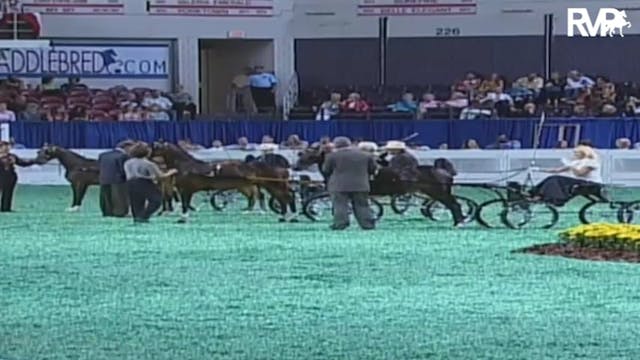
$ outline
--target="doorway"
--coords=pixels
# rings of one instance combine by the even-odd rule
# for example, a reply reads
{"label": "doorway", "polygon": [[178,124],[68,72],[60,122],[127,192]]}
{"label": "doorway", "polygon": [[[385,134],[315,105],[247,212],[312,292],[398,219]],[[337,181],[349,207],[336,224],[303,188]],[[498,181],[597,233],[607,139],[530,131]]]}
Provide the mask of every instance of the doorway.
{"label": "doorway", "polygon": [[228,113],[230,108],[231,83],[234,77],[242,73],[245,67],[263,66],[266,71],[274,71],[274,45],[273,40],[216,39],[199,39],[200,73],[200,97],[201,101],[200,108],[203,114],[214,115]]}

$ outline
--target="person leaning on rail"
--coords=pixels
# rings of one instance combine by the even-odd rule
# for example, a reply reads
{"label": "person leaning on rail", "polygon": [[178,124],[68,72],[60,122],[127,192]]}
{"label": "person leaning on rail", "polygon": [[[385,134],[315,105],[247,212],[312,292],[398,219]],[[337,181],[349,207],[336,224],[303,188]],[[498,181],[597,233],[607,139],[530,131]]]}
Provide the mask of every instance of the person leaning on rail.
{"label": "person leaning on rail", "polygon": [[5,141],[0,141],[0,190],[2,193],[0,205],[0,212],[12,212],[12,205],[13,195],[17,181],[17,175],[15,170],[15,166],[25,167],[37,164],[36,160],[24,160],[9,152],[11,148],[9,143]]}
{"label": "person leaning on rail", "polygon": [[151,149],[147,143],[139,142],[132,146],[130,152],[131,158],[124,163],[124,170],[126,175],[128,192],[132,215],[135,223],[143,223],[148,222],[150,217],[161,207],[162,201],[162,195],[158,187],[153,181],[177,174],[177,170],[171,169],[166,172],[161,171],[158,165],[148,159],[151,154]]}

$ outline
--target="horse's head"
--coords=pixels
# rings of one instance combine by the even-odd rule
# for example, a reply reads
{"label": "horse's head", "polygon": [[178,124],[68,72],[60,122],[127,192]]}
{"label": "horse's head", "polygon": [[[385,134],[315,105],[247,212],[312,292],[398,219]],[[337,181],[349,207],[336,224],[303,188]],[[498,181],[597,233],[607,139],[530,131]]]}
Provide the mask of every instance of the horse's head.
{"label": "horse's head", "polygon": [[315,164],[320,165],[322,158],[322,151],[320,147],[314,148],[308,148],[298,154],[298,159],[294,167],[294,170],[299,171],[308,169],[311,166]]}
{"label": "horse's head", "polygon": [[43,164],[53,159],[58,158],[60,152],[60,148],[58,146],[49,144],[44,144],[38,151],[35,161],[38,163]]}

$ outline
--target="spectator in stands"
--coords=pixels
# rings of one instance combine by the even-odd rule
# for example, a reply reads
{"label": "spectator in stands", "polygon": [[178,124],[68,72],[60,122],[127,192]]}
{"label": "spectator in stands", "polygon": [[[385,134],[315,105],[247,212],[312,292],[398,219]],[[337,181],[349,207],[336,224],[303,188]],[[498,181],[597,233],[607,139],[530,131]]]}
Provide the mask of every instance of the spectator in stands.
{"label": "spectator in stands", "polygon": [[3,100],[1,101],[0,102],[0,123],[5,122],[14,122],[16,121],[16,117],[15,113],[7,108],[8,103],[4,100]]}
{"label": "spectator in stands", "polygon": [[212,143],[210,150],[224,150],[224,146],[222,142],[223,141],[218,140],[214,140]]}
{"label": "spectator in stands", "polygon": [[576,70],[568,72],[567,79],[567,83],[565,89],[567,97],[573,99],[577,98],[580,95],[590,90],[596,83],[590,78],[582,74]]}
{"label": "spectator in stands", "polygon": [[492,111],[486,108],[481,107],[480,102],[476,100],[471,102],[470,106],[463,109],[460,114],[460,120],[471,120],[479,118],[490,118],[492,115]]}
{"label": "spectator in stands", "polygon": [[274,140],[274,138],[269,135],[263,135],[261,143],[264,144],[271,144],[275,143]]}
{"label": "spectator in stands", "polygon": [[87,86],[81,83],[81,79],[78,77],[69,77],[67,83],[62,85],[60,88],[63,92],[68,92],[73,89],[82,88],[87,88]]}
{"label": "spectator in stands", "polygon": [[147,117],[149,120],[160,121],[170,121],[170,118],[168,113],[162,109],[159,105],[155,104],[152,104],[147,113]]}
{"label": "spectator in stands", "polygon": [[478,90],[481,96],[485,96],[486,94],[491,92],[495,92],[497,88],[504,88],[504,82],[501,78],[498,73],[493,73],[489,79],[485,79],[481,84]]}
{"label": "spectator in stands", "polygon": [[34,101],[28,101],[26,105],[25,110],[20,115],[20,120],[25,121],[39,121],[43,120],[43,115],[41,111],[40,107],[38,103]]}
{"label": "spectator in stands", "polygon": [[18,119],[20,118],[20,114],[25,111],[27,102],[27,100],[26,96],[22,95],[17,95],[13,100],[8,103],[8,109],[14,112],[14,113]]}
{"label": "spectator in stands", "polygon": [[250,67],[245,67],[242,73],[239,74],[234,77],[231,84],[230,109],[230,113],[238,113],[255,114],[257,111],[251,92],[249,77],[253,74],[253,69]]}
{"label": "spectator in stands", "polygon": [[414,95],[411,93],[403,93],[401,100],[395,103],[388,106],[389,109],[394,112],[409,113],[417,113],[418,105],[414,99]]}
{"label": "spectator in stands", "polygon": [[249,78],[251,93],[255,104],[259,112],[270,112],[274,111],[276,106],[275,97],[275,92],[278,82],[275,75],[265,70],[263,66],[257,66],[254,73]]}
{"label": "spectator in stands", "polygon": [[544,86],[544,79],[536,73],[532,73],[527,76],[523,78],[522,82],[528,90],[532,91],[536,96],[540,93]]}
{"label": "spectator in stands", "polygon": [[490,149],[501,150],[512,149],[512,143],[509,139],[506,134],[500,134],[497,139],[495,143],[489,145],[485,148]]}
{"label": "spectator in stands", "polygon": [[247,137],[241,137],[237,139],[237,143],[236,144],[227,146],[227,149],[231,150],[235,150],[252,151],[256,149],[256,144],[250,143]]}
{"label": "spectator in stands", "polygon": [[337,93],[332,93],[329,100],[321,104],[316,116],[316,120],[328,120],[336,116],[340,113],[341,107],[341,94]]}
{"label": "spectator in stands", "polygon": [[348,112],[366,113],[370,110],[370,106],[366,101],[362,100],[360,94],[356,92],[349,94],[348,98],[343,102],[341,106],[343,111]]}
{"label": "spectator in stands", "polygon": [[632,142],[627,138],[620,138],[616,140],[616,148],[622,150],[626,150],[631,149],[632,145]]}
{"label": "spectator in stands", "polygon": [[446,106],[456,109],[462,109],[468,106],[469,105],[469,101],[468,96],[463,93],[459,92],[455,92],[451,94],[451,98],[445,102]]}
{"label": "spectator in stands", "polygon": [[185,110],[190,114],[190,119],[195,120],[196,113],[197,109],[194,103],[191,95],[185,90],[183,85],[180,85],[177,92],[171,96],[173,103],[173,108],[176,112],[176,120],[180,122],[183,118]]}
{"label": "spectator in stands", "polygon": [[558,72],[552,72],[550,79],[546,83],[543,89],[544,97],[545,102],[552,106],[557,107],[560,99],[564,97],[564,90],[566,86],[566,81],[562,78]]}
{"label": "spectator in stands", "polygon": [[50,122],[67,122],[69,121],[69,117],[64,107],[60,106],[51,106],[48,110],[46,116],[47,121]]}
{"label": "spectator in stands", "polygon": [[13,76],[9,76],[5,82],[4,84],[8,87],[12,88],[16,90],[20,90],[25,89],[25,85],[23,81],[17,77]]}
{"label": "spectator in stands", "polygon": [[418,118],[422,119],[426,117],[427,113],[431,110],[440,108],[443,104],[439,101],[437,101],[435,95],[430,93],[424,93],[422,99],[423,100],[419,103],[418,110]]}
{"label": "spectator in stands", "polygon": [[309,144],[305,141],[301,140],[299,136],[297,134],[293,134],[288,137],[288,139],[282,145],[283,148],[285,148],[293,150],[303,150],[307,148]]}
{"label": "spectator in stands", "polygon": [[60,93],[59,89],[55,84],[55,79],[53,76],[47,75],[48,76],[43,76],[41,80],[40,90],[42,91],[43,95],[55,95]]}
{"label": "spectator in stands", "polygon": [[183,150],[188,151],[196,151],[205,149],[202,145],[196,144],[193,143],[191,139],[187,138],[186,139],[180,140],[178,142],[178,146],[182,148]]}
{"label": "spectator in stands", "polygon": [[467,139],[463,145],[463,149],[476,150],[480,149],[480,147],[476,140],[474,139]]}
{"label": "spectator in stands", "polygon": [[638,98],[631,96],[627,101],[625,104],[625,114],[629,116],[631,116],[640,115],[640,101]]}
{"label": "spectator in stands", "polygon": [[137,100],[136,94],[132,92],[128,92],[125,96],[124,100],[122,100],[119,104],[120,107],[124,109],[128,109],[132,106],[136,107],[140,105],[139,104]]}
{"label": "spectator in stands", "polygon": [[142,102],[143,107],[152,110],[155,105],[160,111],[167,112],[171,110],[173,106],[172,102],[167,98],[161,95],[159,90],[153,90],[153,91],[145,93],[144,98]]}
{"label": "spectator in stands", "polygon": [[466,95],[472,96],[473,97],[475,93],[480,86],[481,82],[481,79],[477,77],[477,75],[471,72],[467,73],[467,74],[465,79],[455,85],[452,90],[454,92],[460,92]]}
{"label": "spectator in stands", "polygon": [[568,146],[568,142],[565,140],[561,140],[557,142],[555,148],[558,149],[566,149],[570,146]]}
{"label": "spectator in stands", "polygon": [[74,106],[69,112],[69,116],[70,120],[75,121],[87,121],[88,119],[88,111],[87,107],[83,106]]}
{"label": "spectator in stands", "polygon": [[143,113],[140,107],[136,106],[133,102],[126,108],[125,112],[122,113],[119,118],[120,121],[141,121],[146,120],[146,114]]}
{"label": "spectator in stands", "polygon": [[449,147],[447,143],[443,143],[438,146],[439,151],[440,150],[448,150]]}
{"label": "spectator in stands", "polygon": [[508,116],[510,112],[514,107],[514,101],[510,94],[504,93],[502,88],[497,88],[495,92],[486,94],[488,95],[479,102],[484,105],[490,102],[495,109],[498,116]]}

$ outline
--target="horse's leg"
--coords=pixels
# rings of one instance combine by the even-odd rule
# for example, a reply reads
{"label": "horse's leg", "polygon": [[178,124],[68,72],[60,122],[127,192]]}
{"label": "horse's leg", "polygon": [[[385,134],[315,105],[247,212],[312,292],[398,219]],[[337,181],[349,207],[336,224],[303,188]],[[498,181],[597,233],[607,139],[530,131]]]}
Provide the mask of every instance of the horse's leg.
{"label": "horse's leg", "polygon": [[257,188],[252,185],[248,185],[250,186],[242,186],[237,189],[239,192],[245,196],[248,202],[247,206],[244,210],[245,212],[249,212],[254,210],[256,201],[257,194],[256,193]]}
{"label": "horse's leg", "polygon": [[255,192],[257,197],[259,201],[260,210],[263,211],[267,211],[266,200],[266,198],[264,194],[261,190],[260,187],[256,186],[255,188]]}
{"label": "horse's leg", "polygon": [[298,222],[298,218],[296,199],[295,193],[292,192],[287,189],[289,193],[289,200],[288,204],[292,214],[289,220],[291,222]]}
{"label": "horse's leg", "polygon": [[287,211],[289,207],[291,199],[290,200],[291,196],[287,188],[282,189],[282,186],[269,184],[264,187],[269,192],[271,196],[275,198],[278,202],[280,206],[280,215],[279,222],[285,222],[288,220],[287,215]]}
{"label": "horse's leg", "polygon": [[69,212],[75,212],[79,210],[80,208],[80,204],[81,200],[79,200],[80,196],[79,195],[80,191],[79,188],[79,184],[72,182],[71,181],[72,197],[72,202],[71,206],[66,210]]}
{"label": "horse's leg", "polygon": [[89,185],[85,183],[81,183],[77,186],[79,187],[78,190],[77,206],[80,207],[85,196]]}
{"label": "horse's leg", "polygon": [[193,195],[193,192],[189,190],[181,189],[180,192],[182,209],[182,213],[180,219],[177,221],[180,223],[186,223],[188,219],[189,215],[189,210],[193,209],[190,205],[191,200]]}
{"label": "horse's leg", "polygon": [[431,186],[421,189],[423,193],[424,193],[433,199],[433,200],[441,202],[451,213],[454,221],[454,225],[462,224],[465,219],[460,205],[452,194],[450,186],[445,185],[440,186]]}

